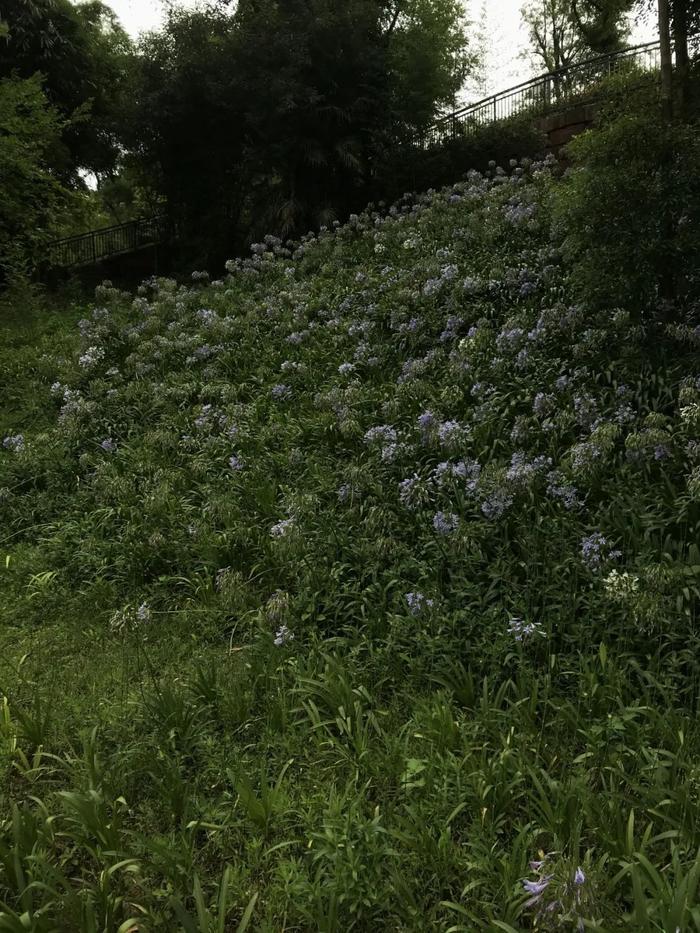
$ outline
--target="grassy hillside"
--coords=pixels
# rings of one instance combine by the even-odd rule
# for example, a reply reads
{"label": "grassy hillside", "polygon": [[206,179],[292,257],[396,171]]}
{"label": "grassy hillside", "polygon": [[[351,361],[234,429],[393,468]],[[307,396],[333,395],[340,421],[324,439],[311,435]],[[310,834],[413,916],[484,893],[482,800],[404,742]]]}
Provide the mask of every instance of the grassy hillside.
{"label": "grassy hillside", "polygon": [[696,717],[700,669],[697,606],[700,584],[700,384],[695,333],[680,326],[652,331],[632,322],[634,308],[593,313],[574,293],[559,249],[566,231],[550,222],[552,166],[543,162],[480,175],[287,247],[270,238],[218,283],[196,273],[189,288],[153,280],[134,297],[104,286],[80,323],[8,336],[3,448],[0,452],[3,598],[0,627],[0,930],[148,931],[700,930],[700,739]]}

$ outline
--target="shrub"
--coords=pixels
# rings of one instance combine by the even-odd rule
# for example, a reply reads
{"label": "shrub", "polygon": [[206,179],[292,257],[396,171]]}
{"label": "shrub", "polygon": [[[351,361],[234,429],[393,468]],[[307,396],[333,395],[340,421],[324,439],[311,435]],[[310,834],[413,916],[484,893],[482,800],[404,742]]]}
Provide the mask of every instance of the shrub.
{"label": "shrub", "polygon": [[486,170],[490,161],[494,161],[501,165],[507,165],[510,159],[525,156],[535,157],[541,155],[546,147],[544,135],[530,115],[523,115],[482,127],[472,134],[462,134],[444,144],[424,149],[417,146],[407,146],[390,152],[378,169],[375,188],[379,196],[392,198],[399,197],[404,191],[418,190],[449,184],[461,176],[469,169]]}
{"label": "shrub", "polygon": [[555,187],[554,220],[565,234],[563,243],[575,286],[594,307],[626,306],[638,320],[648,319],[659,313],[680,317],[700,296],[700,237],[700,136],[697,123],[662,125],[657,101],[649,94],[627,97],[627,104],[617,96],[601,113],[596,127],[573,140],[566,149],[574,164],[563,185]]}

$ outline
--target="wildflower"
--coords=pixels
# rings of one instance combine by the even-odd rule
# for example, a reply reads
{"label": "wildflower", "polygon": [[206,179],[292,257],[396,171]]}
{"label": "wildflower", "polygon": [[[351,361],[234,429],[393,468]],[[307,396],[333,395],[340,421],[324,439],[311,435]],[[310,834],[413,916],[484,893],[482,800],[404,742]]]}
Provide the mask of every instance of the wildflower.
{"label": "wildflower", "polygon": [[339,374],[344,376],[349,375],[355,372],[356,368],[354,364],[349,362],[345,362],[338,367]]}
{"label": "wildflower", "polygon": [[481,509],[482,513],[487,519],[492,521],[500,518],[510,507],[513,502],[513,497],[502,489],[497,489],[481,503]]}
{"label": "wildflower", "polygon": [[542,392],[536,394],[533,403],[533,413],[539,417],[547,415],[551,410],[553,401],[552,396]]}
{"label": "wildflower", "polygon": [[4,449],[20,452],[25,449],[25,440],[23,434],[19,434],[5,437],[2,445]]}
{"label": "wildflower", "polygon": [[116,449],[116,445],[112,438],[109,437],[100,442],[100,446],[102,450],[108,453],[113,453]]}
{"label": "wildflower", "polygon": [[584,884],[586,880],[585,872],[578,866],[574,875],[574,885],[580,886]]}
{"label": "wildflower", "polygon": [[426,410],[418,417],[418,425],[421,431],[424,435],[428,435],[435,428],[436,422],[434,414],[430,410]]}
{"label": "wildflower", "polygon": [[603,564],[606,560],[614,560],[622,556],[619,550],[608,549],[609,542],[601,532],[594,532],[589,537],[584,537],[581,541],[581,555],[584,563],[588,569],[594,572],[600,569]]}
{"label": "wildflower", "polygon": [[441,445],[445,447],[451,446],[459,442],[464,437],[464,430],[458,422],[452,421],[447,421],[440,424],[438,428],[438,436]]}
{"label": "wildflower", "polygon": [[513,617],[508,624],[508,632],[513,635],[516,641],[521,642],[527,641],[534,635],[540,635],[544,637],[545,633],[540,623],[534,622],[527,623],[520,617]]}
{"label": "wildflower", "polygon": [[245,463],[242,458],[234,454],[229,459],[228,463],[231,470],[236,471],[242,471],[245,467]]}
{"label": "wildflower", "polygon": [[204,308],[198,311],[196,315],[198,319],[206,326],[212,326],[218,319],[217,313],[213,310]]}
{"label": "wildflower", "polygon": [[453,513],[447,513],[439,510],[433,517],[433,526],[439,535],[447,536],[456,530],[459,524],[459,517]]}
{"label": "wildflower", "polygon": [[281,647],[289,643],[295,636],[289,629],[286,624],[282,624],[280,628],[277,631],[274,640],[274,646]]}
{"label": "wildflower", "polygon": [[149,607],[146,602],[143,602],[136,611],[136,617],[139,622],[144,624],[150,622],[151,618],[151,611]]}
{"label": "wildflower", "polygon": [[561,501],[565,509],[570,510],[580,507],[582,503],[579,497],[576,487],[571,484],[566,483],[561,473],[557,471],[551,471],[547,477],[547,495]]}
{"label": "wildflower", "polygon": [[290,386],[283,384],[277,384],[272,387],[271,392],[273,399],[278,400],[285,400],[291,398],[292,391]]}
{"label": "wildflower", "polygon": [[270,532],[271,536],[277,538],[284,537],[290,534],[294,527],[294,518],[288,518],[281,521],[272,526]]}
{"label": "wildflower", "polygon": [[365,433],[364,438],[365,443],[370,444],[374,444],[378,442],[391,443],[395,443],[397,439],[397,431],[388,425],[381,425],[370,429]]}
{"label": "wildflower", "polygon": [[352,497],[352,486],[348,483],[343,483],[338,489],[337,494],[338,499],[342,504]]}
{"label": "wildflower", "polygon": [[426,597],[422,592],[410,592],[405,594],[405,598],[409,611],[414,617],[418,617],[426,610],[434,607],[434,600]]}
{"label": "wildflower", "polygon": [[552,462],[551,458],[541,455],[532,460],[527,460],[525,453],[520,450],[512,454],[511,460],[511,464],[506,473],[506,478],[511,482],[518,484],[522,484],[526,483],[540,472],[550,467]]}
{"label": "wildflower", "polygon": [[527,880],[523,880],[523,886],[526,892],[534,896],[527,902],[527,906],[531,906],[539,899],[550,883],[552,876],[547,876],[537,881]]}
{"label": "wildflower", "polygon": [[91,346],[80,356],[78,361],[80,366],[83,368],[91,368],[103,360],[105,355],[105,352],[103,348],[96,346]]}

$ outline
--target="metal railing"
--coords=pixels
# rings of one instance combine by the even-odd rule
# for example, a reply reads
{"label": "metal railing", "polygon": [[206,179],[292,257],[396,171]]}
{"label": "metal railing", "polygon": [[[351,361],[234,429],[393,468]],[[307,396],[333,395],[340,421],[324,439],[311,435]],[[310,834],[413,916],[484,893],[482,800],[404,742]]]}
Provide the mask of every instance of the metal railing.
{"label": "metal railing", "polygon": [[172,232],[169,220],[165,215],[137,220],[57,240],[47,246],[47,256],[49,265],[55,268],[66,268],[94,264],[109,257],[129,253],[164,242],[171,236]]}
{"label": "metal railing", "polygon": [[660,65],[660,44],[657,40],[592,59],[536,77],[441,117],[414,139],[414,143],[425,148],[477,131],[480,127],[521,114],[543,115],[562,105],[594,96],[597,85],[609,75],[626,71],[653,71]]}

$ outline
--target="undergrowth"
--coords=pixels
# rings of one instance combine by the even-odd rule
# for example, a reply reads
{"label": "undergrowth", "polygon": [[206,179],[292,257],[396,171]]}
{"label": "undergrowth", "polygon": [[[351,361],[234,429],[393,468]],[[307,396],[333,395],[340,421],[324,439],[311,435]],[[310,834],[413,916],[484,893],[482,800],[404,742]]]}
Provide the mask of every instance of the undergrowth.
{"label": "undergrowth", "polygon": [[196,272],[189,287],[153,279],[131,297],[106,284],[82,319],[27,336],[6,327],[4,436],[0,460],[3,595],[0,669],[0,930],[365,931],[700,930],[700,738],[697,726],[700,462],[697,333],[690,326],[635,323],[628,307],[593,311],[574,293],[549,211],[556,180],[548,163],[522,164],[400,202],[385,215],[366,213],[293,245],[268,238],[218,282]]}

